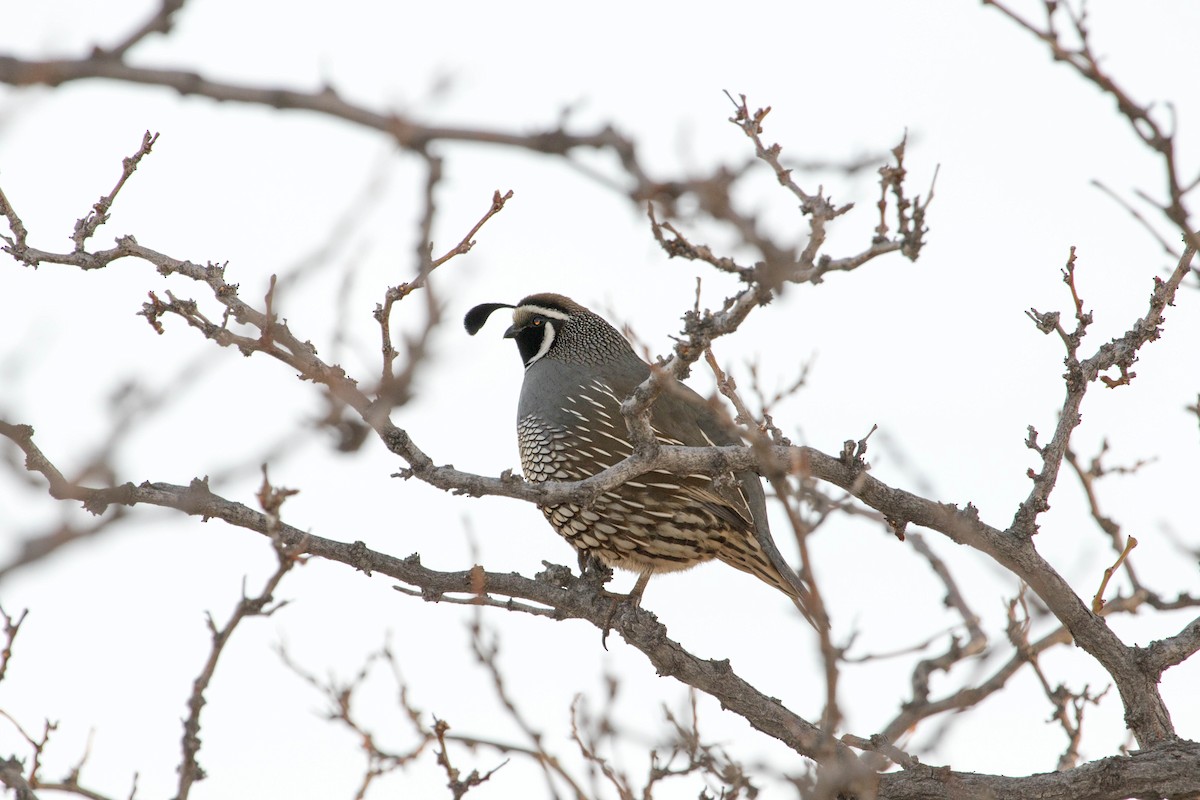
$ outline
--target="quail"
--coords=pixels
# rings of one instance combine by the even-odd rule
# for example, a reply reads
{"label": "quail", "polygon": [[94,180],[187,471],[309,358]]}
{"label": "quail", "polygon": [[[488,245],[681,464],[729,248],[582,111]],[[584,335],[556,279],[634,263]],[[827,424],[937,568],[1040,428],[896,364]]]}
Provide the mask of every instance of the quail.
{"label": "quail", "polygon": [[[492,303],[478,305],[466,314],[463,325],[473,336],[498,308],[513,308],[513,322],[503,335],[515,340],[525,371],[518,407],[517,433],[523,472],[527,481],[573,481],[590,477],[632,455],[632,448],[620,404],[650,375],[650,368],[616,329],[597,314],[561,294],[541,293],[528,296],[515,305]],[[639,573],[631,597],[636,605],[652,574],[683,570],[714,558],[756,577],[787,594],[815,627],[809,591],[777,551],[769,535],[764,492],[759,476],[747,470],[718,481],[704,474],[678,475],[654,469],[599,496],[589,508],[568,502],[540,507],[551,526],[579,552],[581,568],[590,556],[607,565]],[[704,399],[680,383],[660,396],[652,408],[651,425],[657,440],[666,445],[705,446],[743,444],[723,427]]]}

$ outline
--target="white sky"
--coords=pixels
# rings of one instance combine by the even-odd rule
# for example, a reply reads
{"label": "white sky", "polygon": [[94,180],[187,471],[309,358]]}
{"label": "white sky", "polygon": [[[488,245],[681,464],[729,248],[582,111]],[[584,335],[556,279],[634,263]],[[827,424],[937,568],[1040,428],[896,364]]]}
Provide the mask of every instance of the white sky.
{"label": "white sky", "polygon": [[[1023,310],[1069,310],[1059,271],[1072,244],[1078,247],[1081,293],[1097,317],[1085,349],[1123,332],[1144,311],[1152,280],[1168,263],[1148,235],[1090,181],[1098,179],[1134,203],[1135,190],[1161,195],[1160,171],[1105,99],[1009,22],[975,2],[699,4],[397,4],[352,0],[332,5],[198,0],[177,17],[176,32],[138,47],[133,63],[196,70],[216,79],[310,90],[327,81],[350,100],[432,122],[531,132],[554,124],[568,106],[577,131],[610,122],[637,140],[644,161],[663,178],[750,156],[722,89],[773,107],[765,135],[795,159],[841,159],[890,149],[908,129],[910,190],[923,194],[940,164],[927,248],[915,266],[896,256],[788,293],[716,350],[746,383],[745,358],[782,386],[815,357],[809,386],[775,416],[799,440],[829,452],[880,424],[870,457],[878,478],[952,503],[975,503],[987,522],[1004,528],[1028,489],[1027,424],[1049,436],[1062,395],[1060,343],[1037,332]],[[53,90],[0,91],[0,182],[41,248],[65,248],[75,220],[112,184],[146,128],[161,134],[95,242],[125,234],[180,259],[223,261],[248,300],[320,245],[374,177],[382,187],[325,256],[329,267],[279,300],[292,329],[358,376],[374,375],[378,334],[369,313],[388,286],[412,276],[418,164],[377,135],[327,120],[93,81]],[[86,783],[121,797],[138,771],[140,797],[172,796],[185,698],[208,649],[203,612],[225,619],[246,576],[253,591],[274,566],[266,540],[243,531],[139,507],[121,532],[68,550],[0,584],[5,610],[30,609],[0,701],[30,732],[60,720],[46,774],[65,774],[93,733]],[[633,328],[654,352],[665,353],[701,274],[711,304],[733,285],[659,251],[639,210],[559,161],[485,146],[437,146],[447,162],[434,250],[451,247],[488,206],[493,189],[514,189],[514,201],[479,234],[477,248],[435,276],[448,318],[415,402],[392,415],[436,461],[490,475],[518,465],[512,424],[522,371],[497,322],[471,340],[454,321],[479,301],[513,301],[533,291],[561,291]],[[39,446],[68,473],[105,440],[113,388],[134,376],[161,391],[200,367],[197,383],[119,449],[118,480],[187,482],[307,430],[322,402],[280,364],[216,349],[172,318],[160,338],[136,315],[149,289],[205,299],[199,288],[128,261],[94,273],[0,262],[0,413],[35,426]],[[283,583],[287,609],[239,628],[207,697],[198,797],[351,797],[362,769],[354,738],[320,720],[321,700],[280,664],[271,647],[281,640],[310,672],[346,676],[390,634],[416,706],[467,734],[518,741],[468,648],[469,609],[418,602],[335,564],[313,562]],[[501,499],[465,500],[387,477],[400,465],[373,441],[352,459],[313,438],[271,465],[275,482],[300,489],[283,514],[295,526],[456,571],[474,563],[533,575],[542,560],[575,563],[534,507]],[[1197,589],[1196,565],[1179,555],[1167,532],[1197,545],[1191,489],[1197,472],[1196,419],[1183,411],[1200,387],[1195,286],[1168,311],[1165,340],[1145,348],[1131,387],[1090,391],[1075,446],[1087,458],[1107,435],[1114,465],[1157,456],[1140,475],[1104,482],[1104,509],[1142,542],[1134,555],[1143,580],[1167,594]],[[730,660],[741,675],[811,719],[823,699],[813,638],[777,591],[719,565],[652,581],[644,602],[693,653]],[[514,692],[560,755],[570,755],[568,706],[577,691],[600,703],[605,672],[622,679],[619,718],[642,738],[658,734],[662,703],[682,709],[685,693],[614,636],[605,654],[592,627],[490,612]],[[813,544],[840,636],[857,629],[855,653],[888,651],[952,626],[927,564],[876,526],[832,522]],[[1195,3],[1093,4],[1094,43],[1111,71],[1138,99],[1175,104],[1184,168],[1196,165]],[[927,761],[965,770],[1018,773],[1052,770],[1065,741],[1029,672],[972,713]],[[0,2],[0,54],[76,57],[138,25],[151,3]],[[1090,525],[1077,483],[1065,471],[1037,545],[1083,597],[1091,596],[1112,553]],[[898,711],[912,666],[902,658],[845,670],[846,730],[867,737]],[[929,533],[930,544],[952,565],[1004,658],[1003,605],[1017,585],[982,558]],[[67,512],[43,492],[0,479],[0,558]],[[805,185],[860,204],[830,238],[834,256],[858,250],[875,221],[873,173],[854,178],[796,173]],[[799,759],[705,699],[700,725],[739,757],[798,772]],[[1200,724],[1194,664],[1172,670],[1163,681],[1180,735],[1195,738]],[[1085,720],[1084,758],[1110,755],[1125,739],[1114,691]],[[775,231],[806,231],[791,199],[766,175],[745,194]],[[1107,681],[1079,650],[1060,648],[1043,659],[1049,678],[1075,690]],[[517,758],[471,797],[516,798],[543,791],[537,772]],[[383,783],[406,796],[442,796],[445,777],[430,757]],[[405,746],[386,680],[360,711],[391,747]],[[1188,615],[1112,621],[1129,643],[1173,634]],[[349,346],[333,344],[337,289],[351,269]],[[259,476],[247,470],[212,487],[249,505]],[[457,751],[456,766],[489,770],[502,756]],[[0,754],[24,752],[12,726],[0,723]],[[660,796],[697,796],[698,785],[683,780]],[[700,228],[695,239],[721,244],[724,233]],[[962,666],[935,694],[969,676]]]}

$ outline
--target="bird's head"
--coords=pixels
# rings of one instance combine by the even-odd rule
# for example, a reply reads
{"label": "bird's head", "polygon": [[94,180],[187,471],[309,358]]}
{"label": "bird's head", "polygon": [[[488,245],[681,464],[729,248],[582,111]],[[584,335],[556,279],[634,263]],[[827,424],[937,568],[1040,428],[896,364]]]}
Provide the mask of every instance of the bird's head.
{"label": "bird's head", "polygon": [[526,297],[517,304],[495,303],[480,304],[471,309],[464,318],[464,327],[472,336],[480,330],[494,311],[503,308],[513,308],[512,323],[503,335],[515,340],[523,363],[527,369],[544,358],[587,364],[601,363],[615,356],[633,355],[629,345],[613,327],[597,315],[564,295],[552,293],[538,293]]}

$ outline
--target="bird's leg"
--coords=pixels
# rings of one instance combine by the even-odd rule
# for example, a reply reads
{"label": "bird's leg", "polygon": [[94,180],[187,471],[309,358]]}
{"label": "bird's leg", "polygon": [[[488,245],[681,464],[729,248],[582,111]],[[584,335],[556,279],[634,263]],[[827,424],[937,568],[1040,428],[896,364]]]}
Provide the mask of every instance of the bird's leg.
{"label": "bird's leg", "polygon": [[639,608],[642,596],[648,582],[654,571],[645,569],[639,576],[631,592],[627,595],[610,594],[612,602],[609,612],[606,617],[602,633],[602,644],[607,651],[606,641],[617,610],[622,601],[628,601],[633,608]]}
{"label": "bird's leg", "polygon": [[641,573],[628,597],[633,607],[640,607],[641,598],[650,578],[653,573],[652,570],[647,569]]}

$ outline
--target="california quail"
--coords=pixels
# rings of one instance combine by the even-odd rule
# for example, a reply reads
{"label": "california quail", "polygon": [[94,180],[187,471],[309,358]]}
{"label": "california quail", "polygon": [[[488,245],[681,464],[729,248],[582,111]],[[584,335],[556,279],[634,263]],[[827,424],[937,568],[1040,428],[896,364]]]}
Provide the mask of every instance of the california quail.
{"label": "california quail", "polygon": [[[499,303],[476,305],[463,320],[468,333],[474,335],[497,308],[513,308],[513,323],[503,336],[515,339],[526,370],[518,407],[518,438],[523,471],[527,481],[581,480],[617,463],[633,453],[620,403],[651,374],[648,364],[638,357],[622,335],[602,318],[563,295],[544,293],[527,296],[515,306]],[[605,564],[640,573],[632,595],[636,604],[651,574],[681,570],[715,558],[757,577],[787,594],[811,623],[809,592],[774,547],[768,531],[764,492],[759,477],[752,472],[737,473],[726,489],[702,473],[682,476],[656,469],[601,495],[589,509],[570,503],[540,507],[552,527],[580,552],[581,567],[591,555]],[[652,409],[651,425],[662,444],[696,446],[742,444],[725,430],[701,396],[680,384],[658,398]],[[762,537],[755,536],[756,520]]]}

